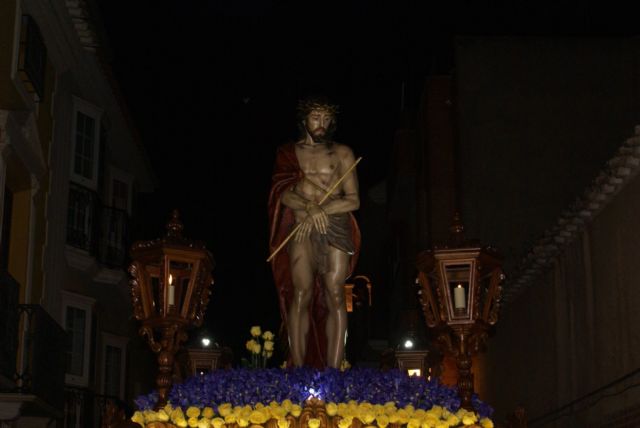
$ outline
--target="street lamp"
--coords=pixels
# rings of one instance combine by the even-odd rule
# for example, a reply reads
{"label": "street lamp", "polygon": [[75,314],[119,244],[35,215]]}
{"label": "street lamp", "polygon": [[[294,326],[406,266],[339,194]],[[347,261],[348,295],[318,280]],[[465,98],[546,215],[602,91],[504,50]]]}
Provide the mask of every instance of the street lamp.
{"label": "street lamp", "polygon": [[464,408],[471,409],[471,397],[473,393],[473,376],[471,372],[471,357],[483,348],[487,340],[489,328],[497,322],[500,302],[501,286],[504,276],[501,267],[501,257],[491,247],[481,247],[464,239],[464,229],[457,213],[451,229],[451,239],[449,245],[420,252],[417,259],[418,278],[421,289],[420,298],[422,309],[428,326],[434,330],[438,344],[444,352],[454,357],[458,370],[458,391]]}
{"label": "street lamp", "polygon": [[213,282],[211,274],[214,264],[213,256],[202,243],[189,240],[182,236],[183,225],[178,217],[178,213],[175,209],[166,227],[167,231],[165,237],[149,241],[138,241],[133,244],[130,252],[132,260],[129,271],[132,277],[130,281],[134,315],[142,324],[138,332],[146,338],[153,352],[158,354],[158,374],[156,380],[159,397],[158,407],[165,406],[171,385],[175,355],[181,345],[187,338],[186,329],[202,325],[204,313],[209,301],[210,287]]}

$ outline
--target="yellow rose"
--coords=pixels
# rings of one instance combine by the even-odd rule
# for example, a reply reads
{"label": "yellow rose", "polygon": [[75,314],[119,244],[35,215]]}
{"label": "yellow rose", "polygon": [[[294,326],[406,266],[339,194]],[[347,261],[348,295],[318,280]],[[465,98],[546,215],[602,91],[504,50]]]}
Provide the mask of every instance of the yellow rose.
{"label": "yellow rose", "polygon": [[216,417],[211,420],[211,426],[214,428],[222,428],[225,422],[224,419],[220,418],[221,417]]}
{"label": "yellow rose", "polygon": [[337,414],[338,410],[338,406],[334,402],[330,402],[326,404],[326,411],[328,416],[334,416]]}
{"label": "yellow rose", "polygon": [[460,422],[460,420],[456,415],[450,414],[447,418],[446,420],[450,427],[451,426],[455,426],[459,424]]}
{"label": "yellow rose", "polygon": [[477,418],[475,414],[471,412],[469,412],[462,417],[462,422],[465,426],[472,425],[477,421]]}
{"label": "yellow rose", "polygon": [[251,339],[247,341],[245,347],[246,345],[246,349],[252,352],[254,348],[257,343],[254,339]]}
{"label": "yellow rose", "polygon": [[389,423],[389,417],[385,414],[379,414],[376,416],[376,420],[378,427],[383,428],[385,428]]}
{"label": "yellow rose", "polygon": [[218,406],[218,412],[223,418],[225,417],[232,412],[232,405],[229,403],[224,403]]}
{"label": "yellow rose", "polygon": [[287,412],[284,408],[279,406],[277,407],[271,407],[270,405],[272,416],[276,419],[282,419],[286,417]]}
{"label": "yellow rose", "polygon": [[298,404],[293,404],[291,407],[291,414],[295,417],[299,417],[301,413],[302,409],[301,406],[297,405]]}
{"label": "yellow rose", "polygon": [[436,422],[435,428],[449,428],[449,425],[445,422],[440,421],[442,422]]}
{"label": "yellow rose", "polygon": [[440,419],[441,415],[442,417],[443,411],[444,409],[440,406],[434,405],[431,409],[427,411],[427,413],[433,415],[436,419]]}
{"label": "yellow rose", "polygon": [[413,417],[409,419],[407,424],[407,428],[420,428],[421,426],[421,421],[417,418],[415,418]]}
{"label": "yellow rose", "polygon": [[171,420],[175,423],[176,421],[180,419],[184,419],[184,415],[182,409],[179,407],[177,407],[173,409],[170,416],[171,416]]}
{"label": "yellow rose", "polygon": [[196,417],[200,416],[200,410],[199,408],[194,406],[189,406],[186,412],[186,415],[190,418],[194,418],[192,417],[198,418]]}
{"label": "yellow rose", "polygon": [[145,419],[143,413],[139,411],[136,411],[133,415],[131,419],[134,422],[144,427],[145,421]]}
{"label": "yellow rose", "polygon": [[166,413],[170,415],[172,413],[173,409],[172,405],[168,403],[168,404],[165,405],[164,408],[163,408]]}
{"label": "yellow rose", "polygon": [[278,428],[289,428],[290,423],[287,419],[283,418],[278,418],[277,423]]}
{"label": "yellow rose", "polygon": [[202,416],[206,418],[211,419],[214,415],[214,409],[208,406],[206,407],[204,407],[202,411]]}
{"label": "yellow rose", "polygon": [[165,422],[163,421],[167,421],[171,418],[169,416],[164,409],[161,409],[157,412],[156,417],[157,415],[157,420],[160,421]]}
{"label": "yellow rose", "polygon": [[282,409],[283,407],[288,414],[290,412],[293,405],[293,404],[290,399],[285,399],[282,403]]}
{"label": "yellow rose", "polygon": [[210,428],[211,419],[209,418],[203,418],[199,420],[198,423],[197,427],[200,428]]}
{"label": "yellow rose", "polygon": [[243,428],[248,426],[249,425],[249,421],[248,418],[242,417],[240,417],[237,421],[238,426]]}
{"label": "yellow rose", "polygon": [[264,350],[267,351],[273,351],[274,349],[274,342],[268,340],[264,342]]}
{"label": "yellow rose", "polygon": [[350,417],[343,417],[338,423],[338,427],[341,428],[348,428],[351,426],[352,422],[352,418]]}
{"label": "yellow rose", "polygon": [[431,415],[427,415],[423,420],[421,426],[423,428],[434,428],[438,422],[438,418],[435,417]]}
{"label": "yellow rose", "polygon": [[494,425],[492,421],[488,418],[483,418],[480,420],[480,424],[481,424],[483,428],[494,428]]}
{"label": "yellow rose", "polygon": [[273,333],[270,331],[265,331],[262,336],[262,338],[266,341],[273,341],[274,337],[275,337]]}
{"label": "yellow rose", "polygon": [[375,416],[376,416],[373,412],[369,410],[364,410],[366,411],[361,412],[359,417],[364,424],[369,425],[375,420]]}
{"label": "yellow rose", "polygon": [[232,424],[237,422],[237,418],[235,413],[231,412],[230,413],[223,417],[226,424]]}
{"label": "yellow rose", "polygon": [[184,418],[179,418],[178,420],[174,421],[174,423],[177,427],[182,428],[184,428],[188,426],[187,420]]}
{"label": "yellow rose", "polygon": [[249,416],[249,421],[253,424],[261,425],[263,424],[269,419],[268,416],[264,410],[259,409],[251,412]]}
{"label": "yellow rose", "polygon": [[142,413],[144,414],[145,422],[153,422],[157,420],[157,417],[155,412],[151,410],[146,410]]}
{"label": "yellow rose", "polygon": [[189,420],[188,418],[187,423],[189,427],[194,428],[198,427],[198,418],[196,417],[189,417]]}
{"label": "yellow rose", "polygon": [[319,419],[315,418],[310,418],[308,421],[308,427],[311,428],[319,428],[320,426],[321,421]]}
{"label": "yellow rose", "polygon": [[255,354],[260,354],[261,350],[261,345],[259,343],[255,343],[255,344],[252,351]]}
{"label": "yellow rose", "polygon": [[346,403],[339,403],[338,406],[338,414],[342,416],[343,416],[347,413],[348,409],[348,407]]}
{"label": "yellow rose", "polygon": [[259,337],[262,333],[261,328],[260,326],[252,326],[250,330],[250,332],[251,336],[255,337]]}
{"label": "yellow rose", "polygon": [[398,422],[402,424],[406,424],[408,421],[409,416],[407,411],[404,409],[399,409],[396,414]]}

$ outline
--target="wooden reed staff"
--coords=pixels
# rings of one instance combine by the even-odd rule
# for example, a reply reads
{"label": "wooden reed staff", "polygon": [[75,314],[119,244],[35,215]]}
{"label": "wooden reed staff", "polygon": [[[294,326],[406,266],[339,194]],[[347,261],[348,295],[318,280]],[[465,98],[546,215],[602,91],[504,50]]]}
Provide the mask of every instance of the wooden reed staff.
{"label": "wooden reed staff", "polygon": [[[318,205],[322,205],[326,200],[337,188],[345,179],[357,165],[362,159],[362,157],[358,157],[355,161],[347,170],[339,180],[334,183],[319,202]],[[277,248],[273,252],[266,261],[270,262],[277,254],[289,241],[295,234],[300,227],[301,227],[302,223],[298,223],[292,230],[289,234]]]}

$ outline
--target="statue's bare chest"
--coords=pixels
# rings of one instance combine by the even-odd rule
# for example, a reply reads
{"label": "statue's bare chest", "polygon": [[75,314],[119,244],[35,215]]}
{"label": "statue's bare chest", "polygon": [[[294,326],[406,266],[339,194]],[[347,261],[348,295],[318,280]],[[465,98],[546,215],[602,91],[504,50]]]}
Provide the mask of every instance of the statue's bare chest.
{"label": "statue's bare chest", "polygon": [[299,164],[306,177],[315,181],[321,185],[327,185],[331,183],[339,166],[339,159],[334,150],[325,146],[317,147],[301,147],[297,146],[296,151]]}

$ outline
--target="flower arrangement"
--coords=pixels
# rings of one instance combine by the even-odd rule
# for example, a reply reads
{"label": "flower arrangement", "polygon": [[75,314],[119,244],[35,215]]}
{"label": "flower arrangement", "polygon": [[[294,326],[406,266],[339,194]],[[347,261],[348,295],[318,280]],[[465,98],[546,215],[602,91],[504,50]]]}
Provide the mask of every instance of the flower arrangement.
{"label": "flower arrangement", "polygon": [[[325,414],[336,428],[349,428],[356,418],[361,424],[383,428],[387,426],[405,426],[409,428],[437,428],[467,426],[489,428],[493,426],[490,417],[493,409],[473,396],[474,411],[463,410],[454,388],[416,377],[410,377],[400,370],[383,371],[355,368],[343,372],[335,369],[316,370],[308,368],[291,368],[286,370],[276,369],[253,370],[239,369],[219,371],[192,378],[174,387],[169,396],[169,405],[154,412],[157,395],[151,394],[135,400],[139,409],[132,419],[143,426],[156,422],[173,423],[169,426],[229,428],[236,426],[243,428],[252,424],[281,428],[291,428],[292,418],[297,418],[306,411],[310,403],[321,403]],[[305,422],[309,428],[320,428],[320,420],[314,414]]]}
{"label": "flower arrangement", "polygon": [[266,367],[267,360],[272,357],[274,350],[274,334],[270,331],[266,331],[263,333],[260,326],[253,326],[250,330],[251,339],[246,342],[246,348],[250,353],[250,361],[243,358],[243,364],[245,367],[262,368]]}

